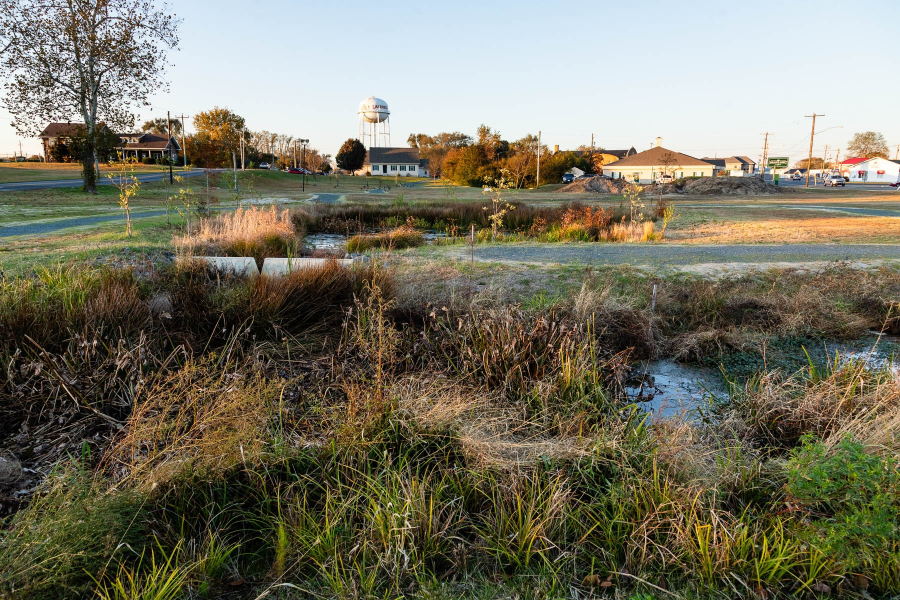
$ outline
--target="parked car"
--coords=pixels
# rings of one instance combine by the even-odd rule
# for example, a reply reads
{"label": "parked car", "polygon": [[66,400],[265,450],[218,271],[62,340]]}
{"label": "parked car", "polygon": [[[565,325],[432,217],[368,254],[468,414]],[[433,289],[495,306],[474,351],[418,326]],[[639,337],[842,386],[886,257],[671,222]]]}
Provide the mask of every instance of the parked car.
{"label": "parked car", "polygon": [[669,175],[659,175],[656,180],[657,184],[668,184],[673,182],[674,180],[673,176]]}
{"label": "parked car", "polygon": [[899,181],[890,184],[890,187],[898,188],[899,191],[900,189],[900,180],[897,180]]}
{"label": "parked car", "polygon": [[575,175],[571,173],[565,173],[562,177],[562,183],[565,184],[569,184],[575,181]]}
{"label": "parked car", "polygon": [[268,169],[270,168],[270,164],[267,162],[262,162],[259,164],[259,168],[262,169]]}
{"label": "parked car", "polygon": [[846,187],[846,179],[839,175],[831,175],[824,181],[824,185],[833,187],[838,186]]}
{"label": "parked car", "polygon": [[802,179],[803,177],[800,173],[796,172],[791,175],[791,180],[794,180],[798,181]]}
{"label": "parked car", "polygon": [[298,168],[294,167],[296,168],[292,168],[288,169],[288,173],[291,174],[306,174],[305,170]]}

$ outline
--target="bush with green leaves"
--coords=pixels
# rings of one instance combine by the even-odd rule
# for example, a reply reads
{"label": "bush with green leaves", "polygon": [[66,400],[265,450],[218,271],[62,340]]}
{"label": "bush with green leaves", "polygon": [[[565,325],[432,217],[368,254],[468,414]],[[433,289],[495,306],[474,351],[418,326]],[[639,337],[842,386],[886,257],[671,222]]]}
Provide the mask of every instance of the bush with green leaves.
{"label": "bush with green leaves", "polygon": [[[831,449],[822,441],[807,437],[790,460],[786,490],[791,498],[808,511],[812,544],[838,561],[838,567],[846,573],[859,573],[872,579],[877,585],[882,577],[900,572],[900,467],[896,456],[878,454],[848,435]],[[886,580],[882,586],[891,586]]]}

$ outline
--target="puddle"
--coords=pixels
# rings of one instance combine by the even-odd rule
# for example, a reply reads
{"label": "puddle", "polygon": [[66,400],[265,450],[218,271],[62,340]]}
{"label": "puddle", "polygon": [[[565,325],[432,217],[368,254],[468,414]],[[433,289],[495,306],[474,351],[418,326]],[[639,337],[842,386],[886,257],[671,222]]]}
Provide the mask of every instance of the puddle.
{"label": "puddle", "polygon": [[706,404],[707,399],[712,395],[721,398],[728,397],[720,374],[710,369],[682,364],[667,359],[634,365],[638,376],[633,377],[626,389],[630,399],[642,409],[653,414],[654,419],[666,419],[685,416],[691,411]]}

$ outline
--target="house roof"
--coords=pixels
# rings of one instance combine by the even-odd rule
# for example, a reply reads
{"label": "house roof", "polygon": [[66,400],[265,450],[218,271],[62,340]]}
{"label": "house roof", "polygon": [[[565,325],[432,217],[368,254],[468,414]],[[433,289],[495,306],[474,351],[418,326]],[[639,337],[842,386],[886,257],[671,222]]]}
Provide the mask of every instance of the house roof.
{"label": "house roof", "polygon": [[395,148],[373,147],[368,150],[366,157],[365,164],[378,164],[382,163],[393,164],[418,164],[420,159],[418,148],[407,148],[403,147]]}
{"label": "house roof", "polygon": [[727,163],[738,163],[742,165],[754,165],[757,163],[745,156],[732,156],[728,157],[716,158],[705,157],[701,160],[720,167],[725,167]]}
{"label": "house roof", "polygon": [[[170,141],[170,137],[154,134],[143,134],[137,143],[130,143],[126,144],[125,148],[131,150],[143,149],[148,150],[165,150],[168,146]],[[176,148],[181,149],[174,137],[171,140]]]}
{"label": "house roof", "polygon": [[649,150],[632,155],[605,166],[604,170],[622,167],[658,167],[663,165],[662,160],[665,155],[671,154],[675,161],[671,166],[676,167],[705,166],[714,166],[710,163],[685,154],[669,150],[662,147],[654,147]]}
{"label": "house roof", "polygon": [[863,157],[857,157],[853,158],[849,158],[842,161],[841,162],[842,165],[853,165],[858,164],[869,159]]}
{"label": "house roof", "polygon": [[[83,123],[73,123],[69,122],[65,123],[58,122],[54,123],[49,123],[41,133],[36,137],[43,138],[70,137],[79,133],[79,129],[83,129],[85,127]],[[100,122],[99,127],[105,127],[105,124],[101,123]]]}

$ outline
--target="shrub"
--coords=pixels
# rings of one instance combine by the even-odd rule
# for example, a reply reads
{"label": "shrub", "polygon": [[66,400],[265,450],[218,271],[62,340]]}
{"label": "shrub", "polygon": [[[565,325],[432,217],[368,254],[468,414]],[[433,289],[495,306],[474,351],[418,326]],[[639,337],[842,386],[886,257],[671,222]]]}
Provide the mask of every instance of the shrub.
{"label": "shrub", "polygon": [[403,226],[378,234],[368,235],[362,234],[354,236],[348,241],[347,248],[348,252],[365,252],[372,249],[396,250],[420,246],[424,244],[424,238],[422,234],[411,227]]}
{"label": "shrub", "polygon": [[142,164],[147,165],[151,165],[158,164],[158,160],[151,157],[143,157],[141,160]]}
{"label": "shrub", "polygon": [[297,256],[298,239],[288,210],[278,210],[273,206],[268,210],[254,206],[249,209],[238,208],[235,212],[220,215],[213,219],[203,220],[194,232],[176,239],[176,244],[184,248],[187,253],[195,255],[253,256],[259,264],[267,257]]}
{"label": "shrub", "polygon": [[883,593],[896,593],[900,588],[900,483],[900,468],[896,455],[881,456],[872,452],[851,436],[846,436],[830,450],[822,441],[806,438],[789,463],[787,491],[807,512],[812,531],[811,543],[824,553],[836,558],[845,573],[859,573],[870,578]]}

